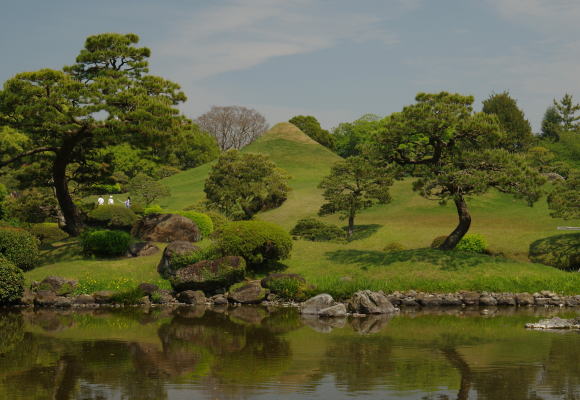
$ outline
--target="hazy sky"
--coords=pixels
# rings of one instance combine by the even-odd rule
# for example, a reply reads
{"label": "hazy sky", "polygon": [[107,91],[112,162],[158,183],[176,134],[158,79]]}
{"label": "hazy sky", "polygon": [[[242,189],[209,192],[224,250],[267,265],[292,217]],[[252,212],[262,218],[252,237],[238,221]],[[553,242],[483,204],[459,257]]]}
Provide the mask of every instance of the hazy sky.
{"label": "hazy sky", "polygon": [[477,109],[492,92],[511,91],[537,131],[544,111],[554,97],[560,98],[567,91],[580,101],[580,0],[190,0],[92,0],[0,0],[0,82],[19,72],[71,64],[88,35],[104,32],[135,32],[141,37],[141,44],[152,48],[151,72],[173,80],[181,85],[189,98],[182,108],[186,115],[195,118],[214,105],[240,105],[257,109],[273,124],[299,114],[315,115],[327,129],[341,122],[353,120],[364,113],[389,114],[412,102],[416,92],[454,91],[475,96]]}

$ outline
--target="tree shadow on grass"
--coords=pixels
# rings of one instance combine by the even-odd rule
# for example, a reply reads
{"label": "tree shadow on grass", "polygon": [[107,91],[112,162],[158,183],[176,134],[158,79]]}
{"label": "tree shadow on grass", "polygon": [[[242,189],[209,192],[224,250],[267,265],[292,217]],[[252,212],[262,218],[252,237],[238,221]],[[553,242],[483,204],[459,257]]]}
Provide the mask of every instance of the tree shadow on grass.
{"label": "tree shadow on grass", "polygon": [[82,251],[79,242],[76,240],[69,240],[65,242],[60,242],[53,244],[48,244],[41,247],[40,265],[45,265],[52,264],[64,261],[69,261],[83,258]]}
{"label": "tree shadow on grass", "polygon": [[[366,225],[355,225],[354,228],[353,234],[350,241],[360,240],[368,238],[377,232],[383,225],[375,224],[370,224]],[[347,227],[342,228],[346,231]]]}
{"label": "tree shadow on grass", "polygon": [[415,249],[396,252],[389,252],[358,250],[353,249],[349,250],[339,250],[325,253],[326,257],[331,261],[341,264],[357,264],[362,268],[386,266],[398,262],[422,262],[440,266],[442,271],[454,271],[474,267],[484,263],[499,263],[510,262],[507,259],[463,251],[445,251],[434,249]]}

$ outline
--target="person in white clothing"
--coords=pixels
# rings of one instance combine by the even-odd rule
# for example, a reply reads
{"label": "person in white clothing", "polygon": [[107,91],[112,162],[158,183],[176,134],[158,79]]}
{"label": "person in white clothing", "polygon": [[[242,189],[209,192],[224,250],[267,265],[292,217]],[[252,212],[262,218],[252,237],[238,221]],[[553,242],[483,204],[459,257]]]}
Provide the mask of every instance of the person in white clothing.
{"label": "person in white clothing", "polygon": [[105,201],[103,197],[101,196],[99,196],[97,200],[98,207],[99,206],[100,206],[104,205]]}
{"label": "person in white clothing", "polygon": [[112,195],[110,195],[108,201],[108,205],[114,205],[114,200]]}

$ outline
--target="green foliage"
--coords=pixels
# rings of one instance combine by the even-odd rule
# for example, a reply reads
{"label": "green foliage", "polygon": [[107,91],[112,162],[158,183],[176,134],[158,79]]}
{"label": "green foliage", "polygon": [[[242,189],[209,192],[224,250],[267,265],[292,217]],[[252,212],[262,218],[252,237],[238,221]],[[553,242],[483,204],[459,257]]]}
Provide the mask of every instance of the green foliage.
{"label": "green foliage", "polygon": [[141,300],[145,295],[143,291],[138,288],[132,288],[130,289],[115,293],[111,298],[111,302],[117,304],[132,305],[139,304]]}
{"label": "green foliage", "polygon": [[560,115],[557,110],[554,106],[551,106],[546,109],[541,125],[541,136],[544,138],[555,142],[559,140],[561,131],[562,131],[561,124],[561,119]]}
{"label": "green foliage", "polygon": [[23,229],[11,228],[0,228],[0,256],[4,256],[9,261],[19,268],[25,271],[31,270],[38,264],[39,256],[38,240],[31,234]]}
{"label": "green foliage", "polygon": [[557,217],[567,219],[575,219],[580,218],[580,170],[573,170],[566,180],[556,182],[552,191],[548,197],[549,208],[553,211],[549,214],[553,217]]}
{"label": "green foliage", "polygon": [[307,299],[307,295],[308,287],[304,282],[303,278],[294,277],[290,276],[286,276],[276,279],[272,279],[268,284],[268,289],[273,293],[285,299],[299,301],[303,301]]}
{"label": "green foliage", "polygon": [[110,205],[104,205],[96,207],[88,213],[89,224],[93,226],[104,227],[114,229],[122,229],[126,230],[131,229],[132,225],[137,221],[138,217],[133,211],[133,210],[124,206]]}
{"label": "green foliage", "polygon": [[353,231],[355,217],[358,212],[372,206],[377,203],[384,204],[390,202],[389,188],[393,183],[392,175],[384,168],[378,168],[373,166],[366,160],[358,155],[338,162],[332,166],[331,173],[319,183],[319,188],[324,189],[323,196],[325,201],[319,211],[319,215],[340,214],[342,219],[348,218],[347,238],[351,238]]}
{"label": "green foliage", "polygon": [[295,226],[290,232],[292,236],[312,241],[320,241],[345,240],[345,231],[335,225],[329,224],[314,218],[305,218],[298,221]]}
{"label": "green foliage", "polygon": [[205,182],[204,191],[210,206],[215,208],[234,219],[250,219],[259,211],[278,207],[286,200],[287,194],[290,189],[287,184],[288,178],[287,174],[276,166],[268,157],[260,154],[241,153],[236,150],[231,150],[222,154],[211,170],[209,175]]}
{"label": "green foliage", "polygon": [[170,213],[181,215],[189,219],[195,223],[199,229],[202,234],[202,237],[205,238],[209,237],[214,230],[212,219],[207,215],[203,213],[192,211],[174,211]]}
{"label": "green foliage", "polygon": [[259,221],[239,221],[232,222],[222,229],[217,238],[216,244],[220,252],[224,255],[242,256],[247,261],[249,269],[255,269],[289,257],[292,247],[292,240],[289,234],[279,226],[272,223]]}
{"label": "green foliage", "polygon": [[337,154],[345,158],[355,156],[362,155],[362,151],[365,145],[371,142],[373,135],[377,133],[381,126],[382,122],[379,116],[372,114],[366,114],[352,122],[340,123],[337,127],[333,129],[334,149]]}
{"label": "green foliage", "polygon": [[0,254],[0,305],[15,303],[20,300],[24,291],[24,276],[23,271],[6,258]]}
{"label": "green foliage", "polygon": [[5,203],[7,199],[8,193],[8,191],[5,186],[1,183],[0,184],[0,220],[4,219],[7,215],[7,212]]}
{"label": "green foliage", "polygon": [[555,142],[547,139],[540,142],[540,145],[546,148],[556,155],[555,157],[551,163],[561,162],[573,168],[580,169],[580,141],[578,138],[578,133],[562,131],[559,134],[559,140]]}
{"label": "green foliage", "polygon": [[563,270],[572,271],[580,271],[580,233],[573,233],[553,236],[538,240],[531,244],[529,250],[529,257],[532,262],[540,263],[558,268]]}
{"label": "green foliage", "polygon": [[322,145],[332,150],[334,146],[333,138],[331,134],[326,130],[322,129],[318,120],[313,116],[304,116],[300,115],[292,118],[288,121],[297,127],[311,138]]}
{"label": "green foliage", "polygon": [[135,200],[147,207],[156,200],[171,195],[168,187],[162,183],[142,173],[138,173],[133,179],[132,178],[127,186],[128,190]]}
{"label": "green foliage", "polygon": [[553,100],[553,105],[559,116],[561,123],[562,128],[567,131],[571,131],[577,128],[579,125],[578,121],[580,121],[580,115],[577,116],[576,114],[580,109],[580,104],[574,103],[572,95],[566,93],[560,101]]}
{"label": "green foliage", "polygon": [[7,215],[22,222],[33,223],[41,223],[54,218],[57,214],[57,205],[53,194],[46,188],[31,188],[23,191],[15,197],[9,197],[4,203]]}
{"label": "green foliage", "polygon": [[486,253],[488,246],[487,242],[483,235],[477,234],[467,234],[460,240],[455,249],[460,250],[473,252],[480,253]]}
{"label": "green foliage", "polygon": [[405,246],[400,243],[396,242],[390,242],[392,243],[388,243],[383,249],[383,251],[388,253],[391,252],[397,252],[402,251],[407,249]]}
{"label": "green foliage", "polygon": [[443,235],[441,236],[439,236],[434,239],[433,240],[430,246],[432,248],[438,248],[444,243],[447,238],[447,236]]}
{"label": "green foliage", "polygon": [[34,224],[29,227],[29,232],[37,238],[42,244],[46,244],[59,241],[66,239],[69,235],[57,226],[59,225],[55,223],[40,223],[38,224]]}
{"label": "green foliage", "polygon": [[516,100],[511,97],[507,91],[499,94],[494,94],[484,101],[482,111],[487,114],[493,114],[497,116],[501,127],[505,133],[498,144],[503,148],[511,152],[519,152],[524,151],[530,146],[534,139],[530,123],[525,117],[523,112],[518,108]]}
{"label": "green foliage", "polygon": [[160,214],[164,213],[164,211],[162,207],[159,205],[155,204],[144,208],[143,214],[145,215],[154,214]]}
{"label": "green foliage", "polygon": [[122,189],[120,184],[118,183],[114,183],[116,184],[95,184],[91,185],[89,191],[88,189],[88,193],[100,195],[103,194],[117,194],[122,193]]}
{"label": "green foliage", "polygon": [[110,158],[114,173],[115,174],[122,173],[129,179],[133,178],[140,173],[150,176],[154,176],[159,166],[158,163],[151,159],[151,155],[146,150],[137,148],[129,143],[125,142],[117,145],[107,147],[101,150],[104,154]]}
{"label": "green foliage", "polygon": [[182,169],[193,168],[211,161],[219,157],[220,151],[219,147],[215,138],[209,134],[201,131],[194,123],[188,130],[182,131],[169,143],[168,156],[168,162]]}
{"label": "green foliage", "polygon": [[81,235],[81,245],[84,253],[88,255],[92,255],[104,257],[112,257],[121,256],[126,253],[132,238],[127,232],[107,230],[96,230],[86,232]]}
{"label": "green foliage", "polygon": [[189,265],[194,264],[200,261],[207,260],[211,260],[215,259],[218,255],[217,250],[213,247],[208,247],[210,248],[203,249],[186,254],[176,255],[172,257],[171,262],[171,270],[176,271],[180,269]]}

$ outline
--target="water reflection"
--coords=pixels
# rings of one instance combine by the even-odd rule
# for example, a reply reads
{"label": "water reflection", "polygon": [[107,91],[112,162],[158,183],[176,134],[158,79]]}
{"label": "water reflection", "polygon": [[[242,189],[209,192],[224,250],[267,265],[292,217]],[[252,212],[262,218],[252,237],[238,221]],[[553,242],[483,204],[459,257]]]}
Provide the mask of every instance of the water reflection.
{"label": "water reflection", "polygon": [[173,309],[139,309],[72,311],[27,310],[0,314],[0,399],[27,399],[114,399],[157,400],[201,397],[221,399],[238,398],[348,398],[383,398],[391,396],[416,399],[580,399],[580,335],[573,333],[534,332],[523,329],[524,323],[547,313],[554,314],[560,310],[492,310],[482,317],[479,310],[414,311],[394,317],[372,316],[366,318],[334,319],[302,318],[292,309],[267,309],[259,307],[244,307],[209,309],[202,307],[184,307]]}

